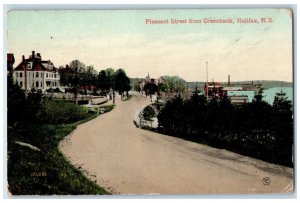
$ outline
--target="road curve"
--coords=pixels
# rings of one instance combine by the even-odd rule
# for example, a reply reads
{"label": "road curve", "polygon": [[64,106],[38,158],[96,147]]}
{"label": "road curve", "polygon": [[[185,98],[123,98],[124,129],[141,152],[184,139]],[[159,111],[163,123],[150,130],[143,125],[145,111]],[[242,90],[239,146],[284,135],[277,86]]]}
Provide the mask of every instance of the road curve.
{"label": "road curve", "polygon": [[134,96],[130,101],[116,101],[116,108],[112,111],[81,125],[61,142],[59,147],[65,156],[75,165],[79,165],[89,178],[95,180],[98,184],[114,194],[246,194],[269,193],[288,193],[293,192],[293,170],[287,167],[271,164],[224,150],[217,149],[176,138],[163,135],[136,128],[132,119],[139,108],[151,102],[143,96]]}

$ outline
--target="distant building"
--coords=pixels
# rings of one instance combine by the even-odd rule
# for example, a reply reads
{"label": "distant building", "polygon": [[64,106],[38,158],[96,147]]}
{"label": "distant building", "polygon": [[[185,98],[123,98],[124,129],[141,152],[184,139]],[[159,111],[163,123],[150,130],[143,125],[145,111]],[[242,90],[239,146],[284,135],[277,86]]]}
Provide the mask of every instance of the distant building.
{"label": "distant building", "polygon": [[218,98],[223,97],[225,92],[224,92],[223,88],[224,88],[220,83],[216,82],[207,82],[206,84],[205,82],[204,88],[205,94],[207,98],[211,98],[215,97]]}
{"label": "distant building", "polygon": [[232,104],[240,105],[246,103],[250,102],[249,101],[249,99],[247,95],[240,95],[236,96],[231,96],[229,97]]}
{"label": "distant building", "polygon": [[259,92],[261,89],[262,84],[251,84],[241,84],[239,85],[230,83],[230,76],[228,76],[228,84],[226,85],[222,85],[221,83],[215,82],[206,82],[204,86],[205,97],[206,95],[207,99],[210,99],[215,98],[219,99],[225,96],[228,96],[231,101],[232,104],[234,104],[238,105],[250,102],[253,100],[255,94]]}
{"label": "distant building", "polygon": [[35,54],[34,50],[27,60],[26,60],[23,54],[22,61],[14,70],[13,77],[14,75],[14,81],[18,83],[21,87],[23,90],[28,91],[32,88],[39,89],[43,91],[43,92],[50,88],[54,89],[58,87],[60,87],[60,80],[58,70],[53,64],[50,60],[42,60],[40,53]]}
{"label": "distant building", "polygon": [[148,83],[153,83],[157,85],[162,84],[166,81],[165,80],[163,77],[156,78],[158,79],[150,78],[149,72],[148,74],[142,81],[138,82],[138,87],[139,85],[140,90],[143,90],[145,85]]}
{"label": "distant building", "polygon": [[145,79],[146,82],[150,82],[151,78],[150,79],[149,71],[148,74]]}

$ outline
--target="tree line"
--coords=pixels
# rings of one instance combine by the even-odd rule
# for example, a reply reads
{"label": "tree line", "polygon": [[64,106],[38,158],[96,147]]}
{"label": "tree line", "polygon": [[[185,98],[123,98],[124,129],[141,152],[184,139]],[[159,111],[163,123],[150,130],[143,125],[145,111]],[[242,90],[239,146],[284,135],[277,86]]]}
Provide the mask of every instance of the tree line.
{"label": "tree line", "polygon": [[115,70],[111,68],[108,68],[99,72],[96,71],[93,66],[87,66],[83,63],[78,60],[72,60],[68,65],[59,67],[60,81],[61,85],[70,87],[70,91],[74,93],[75,99],[76,101],[78,93],[87,94],[88,89],[95,95],[99,94],[104,95],[108,94],[111,90],[114,91],[118,91],[122,98],[125,93],[128,95],[128,92],[131,88],[130,84],[130,80],[123,69],[119,69]]}
{"label": "tree line", "polygon": [[184,101],[180,95],[167,102],[158,115],[158,119],[159,125],[158,130],[162,133],[201,143],[204,143],[215,147],[227,149],[242,154],[271,162],[288,166],[292,166],[293,140],[293,113],[291,101],[288,100],[285,93],[281,90],[275,97],[273,105],[270,105],[263,100],[262,91],[258,92],[252,102],[241,105],[233,105],[227,95],[220,99],[212,98],[209,102],[204,95],[200,95],[198,91],[194,92],[191,98]]}

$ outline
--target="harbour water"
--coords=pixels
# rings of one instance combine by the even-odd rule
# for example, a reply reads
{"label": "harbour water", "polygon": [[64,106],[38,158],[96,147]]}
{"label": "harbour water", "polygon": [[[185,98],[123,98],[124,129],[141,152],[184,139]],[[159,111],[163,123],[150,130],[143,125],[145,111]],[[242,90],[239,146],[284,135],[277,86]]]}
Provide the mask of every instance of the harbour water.
{"label": "harbour water", "polygon": [[272,87],[274,88],[270,88],[263,91],[263,100],[267,102],[272,105],[274,101],[274,99],[276,95],[276,93],[280,93],[282,88],[282,90],[285,94],[286,92],[286,98],[287,96],[288,100],[292,101],[293,104],[293,88],[291,87]]}
{"label": "harbour water", "polygon": [[[293,88],[291,87],[275,87],[271,88],[263,90],[263,100],[270,104],[271,105],[273,104],[276,93],[280,93],[282,88],[282,91],[287,94],[286,95],[287,99],[293,102]],[[253,91],[228,91],[228,96],[242,96],[247,95],[250,103],[254,98],[255,94],[255,92]]]}

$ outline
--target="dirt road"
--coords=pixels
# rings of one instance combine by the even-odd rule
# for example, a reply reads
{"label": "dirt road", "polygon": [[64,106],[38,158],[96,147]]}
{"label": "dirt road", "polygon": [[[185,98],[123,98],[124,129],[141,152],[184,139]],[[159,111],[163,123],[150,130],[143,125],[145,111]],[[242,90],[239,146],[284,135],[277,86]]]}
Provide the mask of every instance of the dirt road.
{"label": "dirt road", "polygon": [[82,169],[88,171],[90,178],[96,180],[98,184],[114,194],[221,194],[229,194],[236,193],[240,194],[259,193],[288,193],[293,191],[293,169],[267,163],[262,161],[243,156],[223,150],[218,149],[151,132],[136,128],[133,122],[133,117],[138,109],[150,101],[143,97],[135,97],[128,101],[116,101],[116,108],[112,111],[81,125],[70,135],[60,143],[60,147],[65,156],[69,158],[74,165],[81,165]]}

